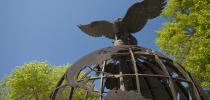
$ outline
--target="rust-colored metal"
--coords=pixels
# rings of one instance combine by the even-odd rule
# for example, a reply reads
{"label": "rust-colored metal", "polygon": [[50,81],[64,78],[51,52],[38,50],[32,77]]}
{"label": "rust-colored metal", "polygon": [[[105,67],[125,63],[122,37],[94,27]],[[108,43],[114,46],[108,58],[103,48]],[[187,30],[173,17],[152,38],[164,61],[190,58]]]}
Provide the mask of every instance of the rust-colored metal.
{"label": "rust-colored metal", "polygon": [[129,53],[131,54],[131,58],[134,69],[135,74],[136,78],[136,83],[138,94],[139,92],[141,96],[141,92],[140,89],[141,91],[140,87],[140,83],[138,82],[140,82],[138,74],[138,71],[135,58],[133,52],[131,48],[129,48]]}

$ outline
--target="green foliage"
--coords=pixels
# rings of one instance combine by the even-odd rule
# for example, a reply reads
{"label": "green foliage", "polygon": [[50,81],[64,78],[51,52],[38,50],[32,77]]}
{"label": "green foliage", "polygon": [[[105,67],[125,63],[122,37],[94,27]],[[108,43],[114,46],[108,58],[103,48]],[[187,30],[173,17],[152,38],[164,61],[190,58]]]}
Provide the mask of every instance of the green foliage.
{"label": "green foliage", "polygon": [[[86,99],[87,100],[98,100],[97,97],[97,93],[93,94],[88,94],[87,90],[83,89],[78,87],[79,88],[75,88],[74,91],[73,95],[72,100],[84,100],[85,97]],[[69,86],[65,86],[67,87],[61,88],[59,89],[58,94],[56,100],[67,100],[68,98],[69,97],[65,97],[69,95],[69,90],[72,88]],[[82,79],[82,76],[83,78],[85,74],[84,72],[80,72],[79,76],[77,80],[78,81]],[[87,81],[86,81],[88,85],[92,85],[93,81],[91,80]],[[62,82],[65,83],[61,85],[65,85],[66,82]],[[96,91],[97,91],[96,87],[95,90]]]}
{"label": "green foliage", "polygon": [[163,11],[162,16],[168,20],[168,22],[164,23],[164,27],[157,32],[158,33],[158,37],[156,41],[156,42],[160,47],[162,51],[166,53],[169,57],[173,58],[177,61],[183,64],[187,70],[191,72],[197,79],[199,79],[202,85],[210,88],[210,0],[170,0],[165,10]]}
{"label": "green foliage", "polygon": [[63,75],[67,68],[67,65],[58,67],[54,67],[49,64],[45,62],[31,62],[18,67],[16,67],[11,74],[3,79],[0,86],[1,99],[6,100],[15,100],[20,99],[33,100],[46,100],[48,99],[51,92],[59,79]]}
{"label": "green foliage", "polygon": [[[55,86],[59,80],[65,72],[70,65],[56,66],[57,67],[52,66],[46,62],[31,62],[18,67],[16,67],[11,74],[5,77],[1,80],[0,85],[0,100],[45,100],[49,99],[49,97]],[[73,96],[73,100],[83,100],[83,99],[87,92],[83,89],[77,89],[73,92],[75,92]],[[59,92],[57,100],[67,100],[70,87],[68,86],[59,91]],[[96,98],[88,96],[88,100],[96,100]],[[84,75],[84,72],[80,72],[82,73],[78,76],[80,77]]]}

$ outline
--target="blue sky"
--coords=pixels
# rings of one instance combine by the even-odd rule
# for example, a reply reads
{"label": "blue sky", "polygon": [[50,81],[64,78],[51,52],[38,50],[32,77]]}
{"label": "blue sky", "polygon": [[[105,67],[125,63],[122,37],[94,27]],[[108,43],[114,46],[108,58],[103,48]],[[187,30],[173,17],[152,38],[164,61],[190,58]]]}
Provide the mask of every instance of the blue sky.
{"label": "blue sky", "polygon": [[[113,20],[124,16],[128,7],[139,0],[72,0],[0,0],[0,78],[5,75],[11,72],[14,67],[19,66],[27,62],[35,60],[38,61],[47,61],[53,65],[61,65],[75,62],[76,60],[94,50],[112,45],[111,40],[104,38],[93,38],[82,33],[76,25],[81,24],[86,24],[92,21],[97,20]],[[160,49],[155,43],[156,34],[155,31],[161,28],[161,24],[167,20],[159,17],[149,21],[142,31],[137,33],[135,36],[139,39],[139,45],[144,47],[151,48],[157,51]]]}

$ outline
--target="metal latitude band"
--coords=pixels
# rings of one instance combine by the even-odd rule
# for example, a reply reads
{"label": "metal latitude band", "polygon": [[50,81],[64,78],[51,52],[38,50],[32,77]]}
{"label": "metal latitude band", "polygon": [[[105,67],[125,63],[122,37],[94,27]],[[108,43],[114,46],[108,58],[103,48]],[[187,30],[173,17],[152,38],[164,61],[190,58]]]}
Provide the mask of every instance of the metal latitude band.
{"label": "metal latitude band", "polygon": [[[163,58],[157,54],[149,51],[140,47],[134,46],[132,45],[137,45],[137,39],[132,35],[140,31],[141,31],[146,24],[149,19],[153,19],[160,15],[162,10],[166,4],[165,0],[143,0],[142,2],[138,2],[132,5],[128,10],[124,17],[118,19],[113,21],[108,21],[104,20],[94,21],[89,24],[85,25],[78,25],[79,28],[85,33],[91,36],[96,37],[101,37],[103,36],[110,39],[114,40],[114,47],[107,48],[96,51],[80,59],[79,61],[72,65],[58,83],[56,87],[51,96],[51,100],[55,100],[58,92],[59,88],[62,88],[62,81],[66,78],[69,83],[65,84],[71,86],[69,94],[69,100],[72,100],[73,94],[78,87],[87,90],[87,94],[94,94],[94,87],[85,83],[90,80],[100,79],[100,89],[98,89],[97,96],[101,100],[147,100],[151,98],[159,100],[179,100],[176,95],[176,90],[174,86],[179,87],[174,83],[174,79],[179,80],[185,81],[185,77],[178,78],[180,77],[175,78],[171,77],[168,71],[169,66],[173,61],[167,59],[165,62],[166,63],[162,62]],[[94,77],[88,77],[88,71],[83,80],[77,80],[78,76],[82,69],[86,69],[84,68],[89,68],[91,73],[93,71],[100,73]],[[197,97],[191,97],[197,100],[201,100],[198,91],[194,91]],[[107,95],[103,95],[105,87],[110,90]],[[142,56],[136,56],[138,52]],[[151,77],[149,78],[143,78],[143,76]],[[151,74],[153,70],[156,74]],[[114,54],[118,57],[113,58]],[[185,74],[184,70],[181,74]],[[165,89],[167,85],[169,85],[167,89]],[[168,91],[172,91],[170,95]],[[99,70],[95,70],[95,68]],[[66,85],[64,84],[63,87]]]}

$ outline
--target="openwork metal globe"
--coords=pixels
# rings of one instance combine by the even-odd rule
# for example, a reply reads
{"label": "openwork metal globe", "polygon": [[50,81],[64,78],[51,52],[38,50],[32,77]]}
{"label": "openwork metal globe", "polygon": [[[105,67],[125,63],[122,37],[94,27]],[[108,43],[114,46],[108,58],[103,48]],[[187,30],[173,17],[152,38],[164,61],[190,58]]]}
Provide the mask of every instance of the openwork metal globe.
{"label": "openwork metal globe", "polygon": [[97,100],[95,99],[104,100],[207,100],[203,92],[199,86],[195,82],[191,75],[187,72],[185,70],[181,65],[162,55],[161,54],[150,49],[140,47],[133,45],[122,45],[110,47],[95,51],[85,56],[78,61],[70,67],[62,78],[58,83],[56,87],[51,96],[51,100],[62,98],[66,95],[66,99],[73,100]]}
{"label": "openwork metal globe", "polygon": [[121,17],[114,21],[105,21],[107,20],[94,21],[89,24],[83,25],[78,25],[81,30],[85,33],[91,36],[96,37],[101,37],[103,36],[108,38],[114,40],[114,46],[95,51],[89,54],[82,58],[70,67],[58,83],[50,97],[53,100],[57,99],[64,100],[68,99],[71,100],[93,100],[97,99],[102,100],[207,100],[202,90],[195,82],[191,75],[185,71],[183,67],[157,52],[150,49],[139,47],[137,45],[137,40],[132,34],[139,32],[146,24],[149,19],[153,19],[160,15],[162,10],[166,4],[166,0],[142,0],[141,2],[137,2],[130,7],[124,17]]}

